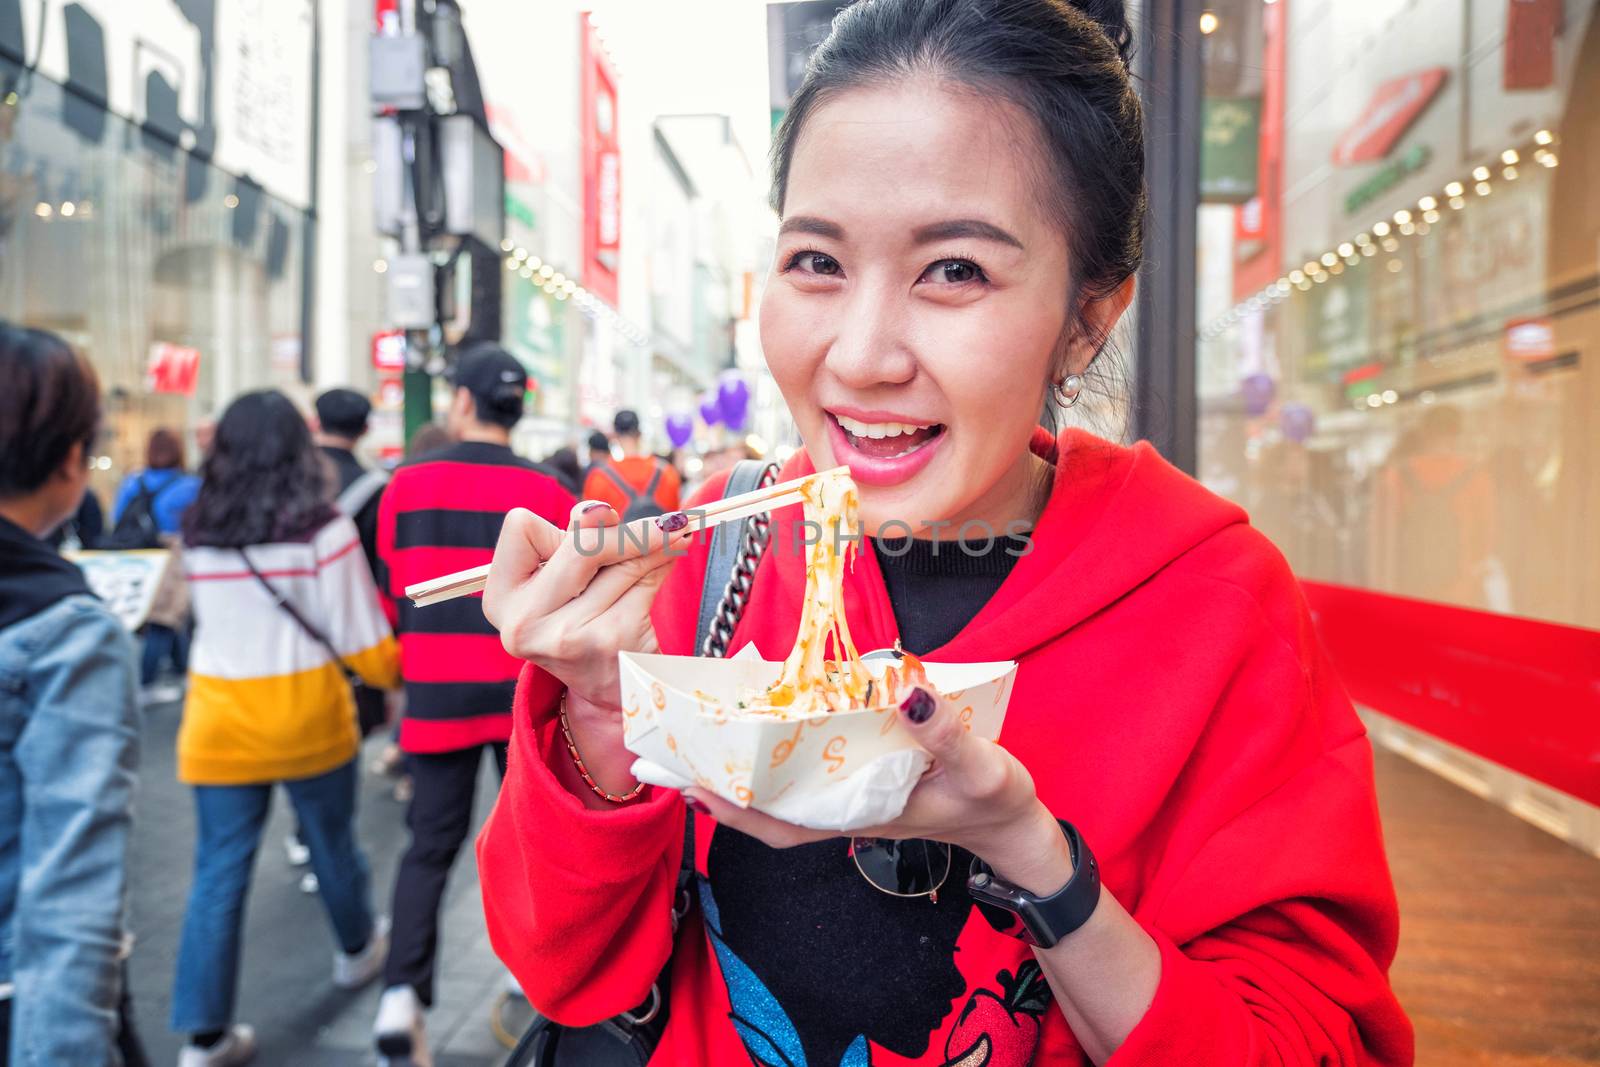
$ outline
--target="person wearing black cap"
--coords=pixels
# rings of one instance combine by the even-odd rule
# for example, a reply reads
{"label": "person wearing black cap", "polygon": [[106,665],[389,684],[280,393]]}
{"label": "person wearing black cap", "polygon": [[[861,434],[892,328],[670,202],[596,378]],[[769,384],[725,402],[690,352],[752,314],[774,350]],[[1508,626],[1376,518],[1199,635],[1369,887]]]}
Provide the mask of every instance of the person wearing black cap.
{"label": "person wearing black cap", "polygon": [[644,450],[638,414],[630,409],[620,409],[614,417],[615,440],[624,457],[598,464],[589,472],[584,485],[584,498],[608,503],[626,521],[677,510],[680,504],[681,478],[672,465]]}
{"label": "person wearing black cap", "polygon": [[[334,470],[334,505],[355,523],[368,564],[381,590],[382,583],[377,544],[379,500],[390,475],[381,469],[368,469],[355,457],[354,450],[360,438],[367,432],[371,406],[367,397],[350,388],[333,388],[322,393],[315,400],[316,423],[314,440]],[[363,737],[381,726],[387,717],[383,692],[364,686],[356,686],[355,695],[360,727]],[[292,862],[309,858],[309,853],[291,843],[289,847]]]}
{"label": "person wearing black cap", "polygon": [[587,438],[588,460],[584,470],[584,479],[586,482],[588,474],[601,465],[608,464],[612,458],[610,441],[606,434],[599,430],[593,430]]}
{"label": "person wearing black cap", "polygon": [[317,425],[314,439],[336,472],[336,506],[356,523],[369,563],[377,575],[376,537],[378,500],[388,479],[387,473],[381,470],[368,470],[353,453],[360,438],[367,432],[371,406],[367,397],[350,388],[333,388],[316,397],[315,406]]}
{"label": "person wearing black cap", "polygon": [[[462,353],[450,378],[455,387],[446,422],[456,442],[399,467],[381,499],[377,541],[388,593],[396,601],[407,705],[399,745],[409,755],[414,788],[407,819],[412,839],[397,871],[393,905],[393,933],[375,1031],[381,1062],[429,1062],[422,1010],[432,1003],[440,902],[450,868],[470,830],[475,787],[484,748],[489,747],[503,776],[512,700],[522,662],[507,653],[473,597],[417,609],[404,596],[405,586],[490,561],[506,511],[522,506],[563,528],[576,501],[548,472],[512,453],[509,433],[522,416],[528,376],[519,361],[493,344],[481,343]],[[535,668],[524,684],[547,688],[553,699],[560,686]]]}

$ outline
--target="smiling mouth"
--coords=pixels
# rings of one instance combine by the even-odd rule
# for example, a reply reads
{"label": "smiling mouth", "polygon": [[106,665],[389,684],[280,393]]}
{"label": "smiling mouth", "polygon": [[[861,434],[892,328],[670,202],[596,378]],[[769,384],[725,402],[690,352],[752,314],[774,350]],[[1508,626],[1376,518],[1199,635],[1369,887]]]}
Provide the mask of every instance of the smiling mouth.
{"label": "smiling mouth", "polygon": [[843,432],[849,446],[865,456],[877,459],[895,459],[911,454],[939,437],[945,430],[945,426],[939,423],[915,424],[893,422],[871,423],[829,413]]}

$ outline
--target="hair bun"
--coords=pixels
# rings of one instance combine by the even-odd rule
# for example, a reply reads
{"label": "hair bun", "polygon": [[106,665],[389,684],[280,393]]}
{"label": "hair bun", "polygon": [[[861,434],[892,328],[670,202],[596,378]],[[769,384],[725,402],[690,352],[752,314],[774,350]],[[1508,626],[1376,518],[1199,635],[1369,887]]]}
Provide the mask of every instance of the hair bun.
{"label": "hair bun", "polygon": [[1128,20],[1125,0],[1070,0],[1072,6],[1090,18],[1101,28],[1118,52],[1125,66],[1129,66],[1132,50],[1133,34]]}

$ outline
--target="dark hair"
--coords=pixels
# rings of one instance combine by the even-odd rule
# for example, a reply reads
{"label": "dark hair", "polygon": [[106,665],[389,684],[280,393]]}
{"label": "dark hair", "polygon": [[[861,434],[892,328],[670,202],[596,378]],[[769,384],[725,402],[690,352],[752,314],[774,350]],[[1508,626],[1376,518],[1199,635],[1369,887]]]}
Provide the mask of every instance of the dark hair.
{"label": "dark hair", "polygon": [[836,15],[830,35],[814,52],[802,83],[776,133],[772,149],[772,206],[781,216],[794,149],[807,119],[830,97],[853,88],[883,84],[923,73],[1002,96],[1032,118],[1047,157],[1040,193],[1066,233],[1073,275],[1068,301],[1078,330],[1088,329],[1080,312],[1084,302],[1113,292],[1139,269],[1146,202],[1142,108],[1127,68],[1132,37],[1122,0],[860,0]]}
{"label": "dark hair", "polygon": [[616,412],[613,421],[613,430],[617,436],[631,436],[640,434],[640,420],[638,414],[630,409],[622,409]]}
{"label": "dark hair", "polygon": [[427,422],[417,429],[406,447],[405,458],[410,460],[427,453],[441,449],[453,444],[454,440],[445,428],[434,422]]}
{"label": "dark hair", "polygon": [[320,426],[324,433],[349,438],[358,438],[365,434],[368,428],[371,409],[371,403],[364,395],[352,389],[340,387],[327,390],[317,397],[314,404]]}
{"label": "dark hair", "polygon": [[603,432],[596,430],[589,434],[588,441],[588,447],[590,451],[610,452],[610,444],[609,440]]}
{"label": "dark hair", "polygon": [[474,401],[475,418],[480,422],[510,429],[516,426],[524,415],[524,390],[516,389],[513,396],[514,386],[498,386],[493,394],[487,396],[474,392],[472,396]]}
{"label": "dark hair", "polygon": [[330,472],[324,457],[314,446],[304,418],[287,397],[274,389],[242,394],[227,407],[217,425],[213,446],[202,467],[202,483],[194,503],[184,514],[183,531],[186,544],[234,548],[251,545],[304,539],[336,515],[329,501]]}
{"label": "dark hair", "polygon": [[165,427],[160,427],[151,432],[147,441],[146,456],[146,464],[149,469],[157,470],[181,468],[183,464],[184,452],[182,441],[174,431]]}
{"label": "dark hair", "polygon": [[559,473],[563,481],[570,485],[581,485],[583,478],[583,470],[575,449],[570,446],[565,446],[552,453],[543,461],[544,465]]}
{"label": "dark hair", "polygon": [[83,444],[83,458],[87,462],[100,422],[101,414],[98,378],[90,364],[58,337],[43,331],[19,327],[0,321],[0,424],[0,498],[18,497],[38,490],[63,463],[74,445]]}

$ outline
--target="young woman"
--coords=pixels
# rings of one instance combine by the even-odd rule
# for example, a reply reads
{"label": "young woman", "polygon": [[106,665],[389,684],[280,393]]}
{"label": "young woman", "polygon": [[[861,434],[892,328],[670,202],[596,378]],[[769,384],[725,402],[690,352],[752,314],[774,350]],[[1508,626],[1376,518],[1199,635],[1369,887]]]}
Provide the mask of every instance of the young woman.
{"label": "young woman", "polygon": [[373,916],[367,863],[354,838],[358,730],[346,668],[376,688],[397,685],[398,654],[353,522],[329,505],[323,461],[298,410],[278,391],[244,394],[227,407],[218,425],[196,501],[184,517],[185,565],[197,617],[190,682],[178,739],[178,777],[194,785],[197,825],[195,872],[184,921],[173,994],[172,1027],[193,1036],[181,1053],[180,1067],[219,1067],[247,1062],[256,1050],[252,1028],[232,1023],[246,893],[274,783],[282,783],[292,802],[338,945],[333,970],[335,984],[353,989],[377,977],[387,950],[387,927]]}
{"label": "young woman", "polygon": [[[935,759],[898,820],[865,833],[904,844],[903,883],[883,878],[884,844],[804,831],[705,793],[635,790],[621,736],[616,653],[623,648],[691,652],[705,551],[615,564],[520,511],[506,521],[484,605],[510,648],[565,683],[564,704],[521,691],[509,775],[478,849],[491,937],[537,1007],[562,1023],[587,1024],[640,1005],[671,954],[671,1014],[656,1064],[839,1064],[1400,1065],[1412,1060],[1412,1034],[1385,978],[1397,938],[1396,904],[1381,845],[1367,739],[1320,649],[1292,574],[1238,508],[1209,494],[1150,450],[1037,427],[1040,409],[1074,401],[1132,295],[1144,204],[1141,112],[1121,52],[1130,37],[1120,3],[1029,0],[862,0],[839,15],[775,139],[775,202],[783,223],[761,315],[763,350],[806,443],[783,476],[848,464],[869,535],[844,588],[850,629],[862,650],[894,643],[941,661],[1018,660],[1019,670],[998,744],[965,733],[955,706],[920,690],[903,704],[903,723]],[[806,579],[791,538],[774,539],[733,642],[781,659],[794,641]],[[673,941],[669,919],[686,803],[696,819],[697,915]],[[610,508],[579,505],[577,525],[616,523]],[[1015,912],[986,900],[1003,885]]]}

